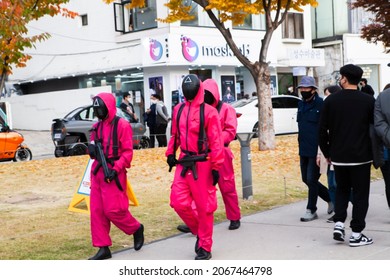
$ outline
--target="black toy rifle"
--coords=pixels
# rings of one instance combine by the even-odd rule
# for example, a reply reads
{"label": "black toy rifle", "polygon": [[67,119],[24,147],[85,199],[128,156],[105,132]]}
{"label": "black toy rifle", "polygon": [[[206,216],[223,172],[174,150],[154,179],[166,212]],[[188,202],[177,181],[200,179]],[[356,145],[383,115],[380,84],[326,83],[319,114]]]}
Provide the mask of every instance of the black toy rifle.
{"label": "black toy rifle", "polygon": [[108,179],[109,175],[109,170],[105,156],[103,152],[103,150],[102,145],[100,141],[96,141],[96,142],[97,160],[101,166],[102,166],[105,178],[105,181],[108,183],[110,183],[110,180]]}
{"label": "black toy rifle", "polygon": [[206,161],[210,158],[206,155],[187,155],[176,162],[184,167],[181,173],[181,176],[184,177],[186,172],[187,172],[190,168],[193,173],[193,176],[196,181],[198,178],[197,172],[196,169],[196,162],[201,162]]}
{"label": "black toy rifle", "polygon": [[[102,146],[101,141],[95,141],[96,144],[95,145],[97,154],[96,155],[96,159],[98,162],[99,163],[96,167],[96,168],[94,172],[95,175],[98,169],[98,168],[102,167],[104,172],[105,180],[108,184],[109,183],[112,181],[109,179],[110,175],[109,168],[107,164],[107,161],[104,154]],[[115,181],[119,190],[123,191],[123,189],[117,176],[115,176]]]}

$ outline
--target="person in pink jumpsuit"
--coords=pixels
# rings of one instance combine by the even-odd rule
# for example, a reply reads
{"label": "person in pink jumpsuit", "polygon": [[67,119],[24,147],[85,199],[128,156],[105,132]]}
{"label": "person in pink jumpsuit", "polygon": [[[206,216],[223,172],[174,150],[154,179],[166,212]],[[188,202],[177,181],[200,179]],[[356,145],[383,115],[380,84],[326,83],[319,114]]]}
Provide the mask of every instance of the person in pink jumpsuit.
{"label": "person in pink jumpsuit", "polygon": [[203,82],[205,92],[205,96],[204,98],[206,103],[211,105],[217,109],[220,117],[222,133],[222,138],[224,146],[224,162],[219,171],[220,177],[218,181],[218,185],[221,192],[225,207],[226,216],[230,221],[229,229],[234,230],[239,228],[241,215],[236,188],[235,178],[233,164],[233,159],[234,157],[229,145],[235,138],[237,129],[237,118],[235,109],[230,105],[221,101],[218,86],[215,80],[211,79],[208,79]]}
{"label": "person in pink jumpsuit", "polygon": [[[94,247],[99,247],[98,252],[89,260],[99,260],[111,258],[111,253],[109,248],[112,244],[110,236],[111,222],[126,234],[134,236],[134,250],[140,250],[144,243],[143,226],[133,217],[129,211],[129,200],[126,192],[127,186],[127,168],[130,168],[131,162],[133,156],[132,131],[130,124],[125,119],[119,118],[116,131],[118,148],[116,157],[113,149],[114,143],[114,120],[116,116],[116,104],[115,97],[110,93],[99,93],[93,100],[93,110],[99,121],[93,126],[90,137],[91,143],[87,148],[92,159],[94,159],[91,170],[90,211],[90,216],[92,243]],[[98,160],[97,145],[98,142],[102,144],[103,151],[108,164],[108,176],[105,175],[103,169]]]}
{"label": "person in pink jumpsuit", "polygon": [[[219,170],[220,177],[218,181],[218,185],[221,192],[225,207],[226,216],[230,221],[229,229],[234,230],[239,228],[241,215],[235,181],[233,162],[233,154],[229,147],[230,142],[235,139],[237,127],[237,119],[235,109],[230,105],[221,101],[218,86],[215,80],[211,79],[207,79],[203,83],[205,94],[204,99],[205,103],[212,105],[218,111],[221,123],[222,134],[222,138],[224,145],[224,160],[223,164]],[[178,225],[177,230],[184,232],[191,232],[187,225]],[[196,211],[195,205],[193,205],[194,211]]]}
{"label": "person in pink jumpsuit", "polygon": [[[219,170],[223,163],[224,159],[220,120],[217,111],[211,106],[207,104],[200,105],[204,102],[204,92],[203,85],[196,75],[191,74],[183,77],[182,88],[185,99],[184,105],[181,103],[175,106],[173,113],[171,136],[166,153],[168,166],[171,168],[176,165],[174,180],[171,187],[170,204],[182,220],[190,229],[193,234],[197,236],[197,240],[195,244],[196,260],[206,260],[211,258],[214,213],[217,208],[216,187],[219,177]],[[195,169],[187,168],[180,161],[195,156],[205,156],[207,160],[194,162]],[[200,110],[204,105],[204,115],[203,113],[205,139],[201,139],[199,139],[201,117]],[[180,154],[177,161],[175,155],[177,148],[180,148]],[[197,210],[196,214],[192,208],[192,202],[194,202]],[[184,106],[182,110],[178,121],[178,114],[181,106]],[[200,140],[201,145],[198,144]]]}

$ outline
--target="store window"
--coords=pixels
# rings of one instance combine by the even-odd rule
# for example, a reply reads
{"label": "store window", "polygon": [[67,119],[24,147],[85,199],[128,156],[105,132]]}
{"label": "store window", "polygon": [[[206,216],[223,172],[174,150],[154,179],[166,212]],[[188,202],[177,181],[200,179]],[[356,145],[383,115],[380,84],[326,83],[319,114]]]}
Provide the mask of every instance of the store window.
{"label": "store window", "polygon": [[233,28],[236,29],[252,29],[252,16],[253,15],[250,14],[246,15],[244,20],[242,24],[233,24]]}
{"label": "store window", "polygon": [[[312,38],[317,39],[331,37],[344,34],[350,32],[348,27],[350,19],[352,24],[357,23],[352,17],[348,16],[349,12],[348,5],[345,1],[333,0],[317,0],[318,4],[319,4],[316,8],[312,8]],[[356,11],[356,13],[360,10],[355,8],[352,12],[352,16]],[[360,26],[359,31],[360,33]]]}
{"label": "store window", "polygon": [[299,13],[288,13],[285,20],[282,25],[282,38],[287,39],[304,39],[304,31],[303,18],[303,14]]}
{"label": "store window", "polygon": [[256,15],[248,14],[245,18],[243,23],[241,24],[233,25],[233,29],[255,30],[266,30],[265,16],[264,14]]}
{"label": "store window", "polygon": [[212,70],[210,69],[199,68],[197,69],[190,69],[189,73],[191,74],[195,74],[196,75],[203,81],[207,79],[211,79],[212,77]]}
{"label": "store window", "polygon": [[189,7],[190,7],[190,11],[189,14],[194,17],[190,20],[181,21],[181,25],[184,26],[197,26],[199,25],[198,12],[198,4],[195,3],[195,2],[188,0],[184,0],[183,3],[184,6]]}
{"label": "store window", "polygon": [[80,15],[81,21],[81,25],[83,26],[87,26],[88,24],[88,18],[87,14],[83,14],[85,15]]}
{"label": "store window", "polygon": [[124,0],[119,3],[114,3],[115,30],[118,32],[128,33],[130,32],[144,30],[153,28],[157,28],[157,23],[156,19],[157,17],[156,0],[145,0],[145,6],[141,8],[128,9],[128,4],[132,1],[128,0]]}

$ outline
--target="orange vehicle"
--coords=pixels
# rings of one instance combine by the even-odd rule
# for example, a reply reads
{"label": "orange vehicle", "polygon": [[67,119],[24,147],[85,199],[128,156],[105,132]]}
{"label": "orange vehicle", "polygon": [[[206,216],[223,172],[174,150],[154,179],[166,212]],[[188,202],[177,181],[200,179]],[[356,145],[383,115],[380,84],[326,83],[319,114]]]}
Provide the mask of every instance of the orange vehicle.
{"label": "orange vehicle", "polygon": [[32,153],[30,149],[23,143],[24,139],[23,135],[15,131],[10,129],[8,125],[0,124],[0,161],[13,161],[17,162],[22,161],[28,161],[32,159]]}

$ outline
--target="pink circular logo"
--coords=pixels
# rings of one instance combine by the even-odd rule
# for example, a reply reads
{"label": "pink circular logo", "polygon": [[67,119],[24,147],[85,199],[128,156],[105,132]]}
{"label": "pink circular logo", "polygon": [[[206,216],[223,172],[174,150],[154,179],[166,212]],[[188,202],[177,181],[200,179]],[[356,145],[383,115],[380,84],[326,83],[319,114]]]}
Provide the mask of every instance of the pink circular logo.
{"label": "pink circular logo", "polygon": [[149,49],[150,57],[155,61],[159,61],[157,60],[161,59],[163,53],[163,49],[162,45],[159,41],[152,39],[150,39],[150,51]]}
{"label": "pink circular logo", "polygon": [[199,53],[199,49],[198,46],[195,41],[185,36],[181,36],[182,53],[184,57],[187,61],[192,62],[197,59]]}

